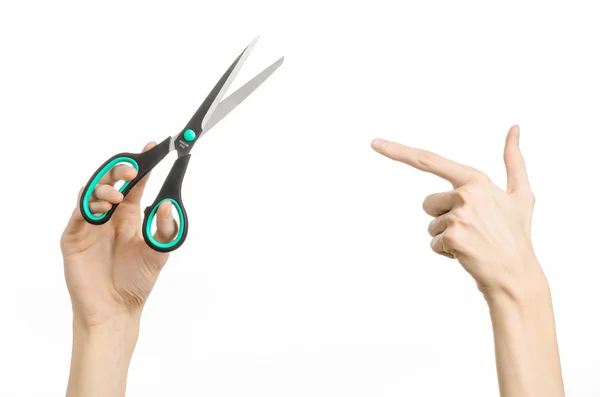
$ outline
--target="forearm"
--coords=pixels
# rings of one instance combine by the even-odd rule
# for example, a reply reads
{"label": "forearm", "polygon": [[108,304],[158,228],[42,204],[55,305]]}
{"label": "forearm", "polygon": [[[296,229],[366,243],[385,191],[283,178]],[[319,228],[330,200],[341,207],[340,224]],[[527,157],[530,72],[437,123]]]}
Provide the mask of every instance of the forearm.
{"label": "forearm", "polygon": [[127,318],[119,318],[102,325],[89,328],[83,326],[74,320],[73,329],[73,342],[71,368],[66,397],[125,397],[127,375],[130,361],[136,344],[139,326],[137,321]]}
{"label": "forearm", "polygon": [[487,298],[493,327],[496,361],[500,392],[501,397],[564,397],[564,389],[562,379],[551,296],[547,283],[543,279],[532,292],[518,296],[499,295]]}

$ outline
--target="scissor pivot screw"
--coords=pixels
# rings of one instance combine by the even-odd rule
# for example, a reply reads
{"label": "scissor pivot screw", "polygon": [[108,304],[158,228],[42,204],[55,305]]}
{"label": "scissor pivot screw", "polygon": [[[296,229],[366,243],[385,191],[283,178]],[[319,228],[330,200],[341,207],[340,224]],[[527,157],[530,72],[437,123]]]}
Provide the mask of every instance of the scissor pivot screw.
{"label": "scissor pivot screw", "polygon": [[184,132],[183,136],[186,141],[191,142],[195,140],[196,138],[196,134],[193,130],[189,129]]}

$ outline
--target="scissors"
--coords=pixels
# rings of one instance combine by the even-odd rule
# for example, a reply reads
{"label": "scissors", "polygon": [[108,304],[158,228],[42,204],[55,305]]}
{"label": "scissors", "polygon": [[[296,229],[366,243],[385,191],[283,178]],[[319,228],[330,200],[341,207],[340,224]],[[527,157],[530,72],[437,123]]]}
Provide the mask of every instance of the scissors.
{"label": "scissors", "polygon": [[[81,214],[88,223],[95,225],[102,225],[109,221],[119,204],[114,204],[109,211],[99,214],[91,213],[89,206],[89,201],[96,186],[104,175],[118,164],[128,163],[138,171],[136,177],[130,181],[126,181],[119,189],[124,198],[133,187],[173,150],[177,151],[177,158],[153,203],[145,209],[142,227],[143,238],[149,247],[160,252],[170,252],[179,248],[186,239],[189,226],[186,211],[181,198],[181,187],[190,158],[190,152],[196,141],[232,111],[281,66],[285,57],[280,58],[222,101],[223,97],[259,38],[257,36],[242,52],[225,72],[184,128],[173,137],[169,137],[149,151],[141,153],[120,153],[106,160],[91,177],[84,188],[79,204]],[[158,208],[165,201],[170,201],[178,212],[179,226],[177,234],[173,240],[167,243],[157,241],[152,234],[152,224]]]}

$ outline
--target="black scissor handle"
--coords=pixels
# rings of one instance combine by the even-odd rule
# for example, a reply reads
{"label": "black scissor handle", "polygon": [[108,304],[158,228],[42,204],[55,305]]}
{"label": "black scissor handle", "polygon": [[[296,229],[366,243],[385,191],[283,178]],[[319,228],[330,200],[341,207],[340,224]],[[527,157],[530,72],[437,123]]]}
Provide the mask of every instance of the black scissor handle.
{"label": "black scissor handle", "polygon": [[92,176],[87,183],[81,195],[79,205],[80,211],[83,217],[88,223],[96,225],[101,225],[109,221],[119,204],[114,204],[109,211],[98,215],[93,214],[90,210],[89,205],[89,201],[95,188],[102,177],[118,164],[123,163],[130,163],[137,171],[137,175],[133,180],[125,182],[119,190],[125,197],[142,178],[146,175],[169,153],[171,138],[168,138],[147,152],[141,153],[120,153],[110,158],[101,165]]}
{"label": "black scissor handle", "polygon": [[[142,225],[142,233],[145,241],[148,246],[153,249],[160,252],[170,252],[175,250],[181,246],[187,237],[188,227],[188,220],[186,211],[181,198],[181,190],[184,177],[191,155],[187,154],[178,158],[174,163],[167,177],[153,203],[144,210],[144,219]],[[152,233],[152,224],[158,208],[164,201],[170,201],[178,212],[179,226],[177,234],[172,241],[164,243],[156,240]]]}

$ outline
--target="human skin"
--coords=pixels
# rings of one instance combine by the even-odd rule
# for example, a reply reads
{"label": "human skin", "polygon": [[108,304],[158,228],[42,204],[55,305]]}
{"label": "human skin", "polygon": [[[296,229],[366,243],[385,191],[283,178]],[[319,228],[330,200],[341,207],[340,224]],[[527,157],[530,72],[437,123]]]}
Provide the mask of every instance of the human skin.
{"label": "human skin", "polygon": [[[488,303],[493,326],[499,384],[502,397],[553,397],[564,396],[550,291],[544,274],[535,256],[530,235],[531,219],[534,201],[518,144],[519,128],[514,125],[508,134],[505,150],[505,160],[508,176],[508,187],[506,192],[496,186],[481,172],[430,153],[383,140],[373,140],[372,148],[388,157],[447,179],[454,187],[453,191],[429,195],[422,206],[434,219],[427,230],[433,236],[431,247],[437,253],[457,260],[473,277]],[[96,188],[90,208],[99,213],[107,211],[112,203],[122,202],[110,222],[102,226],[93,226],[86,223],[76,208],[61,238],[66,280],[73,306],[73,350],[67,397],[121,397],[125,395],[128,366],[137,341],[142,310],[162,268],[168,259],[168,254],[156,252],[147,247],[141,236],[140,200],[147,178],[136,186],[124,200],[112,185],[116,180],[132,180],[136,170],[125,166],[117,168]],[[157,240],[167,242],[175,236],[177,229],[171,214],[170,204],[166,201],[157,213]]]}
{"label": "human skin", "polygon": [[520,127],[512,126],[507,136],[504,153],[508,185],[506,190],[499,188],[481,171],[449,160],[430,152],[409,147],[381,139],[374,139],[371,147],[380,154],[418,169],[439,176],[452,184],[453,190],[429,195],[423,202],[424,211],[434,218],[428,226],[428,233],[432,236],[431,248],[435,253],[457,260],[473,278],[488,304],[493,329],[499,389],[501,397],[564,397],[564,392],[550,290],[547,280],[534,252],[531,237],[531,225],[534,202],[534,196],[530,187],[524,161],[519,147]]}
{"label": "human skin", "polygon": [[[132,180],[136,175],[136,169],[125,165],[118,165],[99,182],[90,201],[90,210],[94,213],[103,213],[110,209],[113,203],[121,203],[110,221],[100,226],[89,225],[82,217],[79,209],[75,209],[61,237],[61,244],[66,282],[71,298],[73,313],[73,340],[71,366],[66,397],[120,397],[125,396],[128,367],[137,341],[140,319],[144,305],[168,257],[168,253],[160,253],[148,248],[142,237],[140,200],[149,175],[140,181],[125,198],[112,186],[119,180]],[[165,201],[157,211],[157,230],[155,237],[158,241],[165,242],[171,241],[177,233],[177,225],[171,214],[171,204]],[[144,147],[144,152],[156,145],[153,141]]]}

